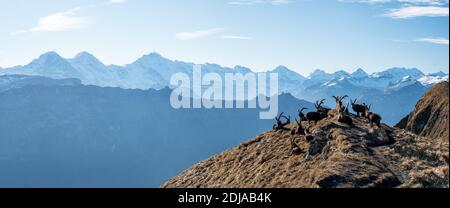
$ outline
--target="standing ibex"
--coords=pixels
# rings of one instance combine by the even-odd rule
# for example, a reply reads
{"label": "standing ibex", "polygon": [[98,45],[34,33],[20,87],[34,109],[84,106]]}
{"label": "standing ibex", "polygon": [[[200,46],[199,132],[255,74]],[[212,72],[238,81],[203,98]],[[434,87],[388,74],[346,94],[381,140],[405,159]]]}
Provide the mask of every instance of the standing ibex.
{"label": "standing ibex", "polygon": [[327,117],[327,115],[321,112],[310,112],[306,114],[306,119],[310,125],[312,121],[313,123],[314,121],[314,125],[316,125],[318,121],[320,121]]}
{"label": "standing ibex", "polygon": [[359,104],[357,104],[357,100],[356,98],[353,102],[351,99],[351,103],[353,111],[356,112],[358,117],[361,117],[359,116],[364,114],[366,110],[366,106]]}
{"label": "standing ibex", "polygon": [[[289,117],[284,116],[284,112],[279,115],[279,116],[275,118],[276,122],[276,124],[274,124],[273,129],[274,130],[276,131],[281,130],[289,130],[289,129],[285,127],[291,123],[290,119],[290,115]],[[286,120],[286,122],[282,122],[281,118],[285,118]]]}
{"label": "standing ibex", "polygon": [[304,118],[305,120],[305,114],[302,112],[308,108],[303,108],[297,112],[300,114],[298,114],[300,121],[296,119],[295,119],[297,124],[297,128],[292,130],[291,133],[291,135],[305,135],[305,129],[303,127],[301,122],[302,122]]}
{"label": "standing ibex", "polygon": [[381,116],[372,112],[370,112],[371,108],[371,105],[367,106],[365,103],[364,105],[366,108],[364,113],[364,117],[371,123],[372,126],[374,122],[378,127],[380,127],[382,118],[381,117]]}
{"label": "standing ibex", "polygon": [[292,135],[305,135],[305,130],[302,125],[301,120],[299,121],[296,119],[295,119],[297,124],[297,128],[292,129],[291,134]]}
{"label": "standing ibex", "polygon": [[339,113],[340,112],[345,110],[342,102],[342,101],[349,96],[346,95],[344,96],[333,96],[333,97],[336,101],[336,109]]}
{"label": "standing ibex", "polygon": [[348,124],[350,126],[354,125],[353,124],[353,121],[351,117],[347,115],[349,115],[349,105],[347,105],[347,108],[346,106],[345,110],[338,112],[338,122]]}
{"label": "standing ibex", "polygon": [[349,113],[349,102],[346,107],[344,112],[345,112],[346,115],[349,115],[350,111]]}
{"label": "standing ibex", "polygon": [[305,110],[307,110],[307,108],[302,108],[302,109],[298,111],[298,115],[300,119],[300,121],[306,121],[306,117],[304,113],[302,112]]}

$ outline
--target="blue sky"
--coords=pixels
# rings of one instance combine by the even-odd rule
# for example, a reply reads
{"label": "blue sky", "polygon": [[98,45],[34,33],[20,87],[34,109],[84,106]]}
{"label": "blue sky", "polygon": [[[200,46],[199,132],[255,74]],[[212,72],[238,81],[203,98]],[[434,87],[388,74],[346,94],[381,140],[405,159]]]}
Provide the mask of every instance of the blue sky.
{"label": "blue sky", "polygon": [[264,71],[272,69],[279,65],[284,65],[304,75],[318,68],[331,72],[344,69],[351,72],[360,67],[370,72],[380,71],[392,67],[416,67],[426,72],[449,71],[449,33],[448,0],[188,0],[42,0],[38,1],[20,0],[13,1],[0,0],[0,66],[5,67],[27,63],[46,51],[56,51],[64,57],[72,57],[81,51],[87,51],[93,54],[106,64],[127,64],[150,52],[157,52],[168,58],[199,63],[215,63],[226,66],[240,65],[249,67],[255,71]]}

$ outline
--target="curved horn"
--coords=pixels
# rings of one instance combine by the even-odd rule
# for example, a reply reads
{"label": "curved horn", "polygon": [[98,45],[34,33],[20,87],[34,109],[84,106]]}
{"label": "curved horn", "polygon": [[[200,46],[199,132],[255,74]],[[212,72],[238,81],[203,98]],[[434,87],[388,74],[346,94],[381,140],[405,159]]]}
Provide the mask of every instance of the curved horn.
{"label": "curved horn", "polygon": [[281,121],[280,120],[284,114],[284,113],[283,111],[280,115],[275,118],[277,121]]}
{"label": "curved horn", "polygon": [[280,118],[284,118],[288,120],[289,119],[290,119],[290,115],[289,118],[286,116],[283,116]]}
{"label": "curved horn", "polygon": [[341,96],[340,101],[344,100],[344,99],[349,97],[350,96],[346,95],[342,97]]}
{"label": "curved horn", "polygon": [[307,108],[303,108],[297,112],[302,113],[304,112],[302,111],[309,109]]}
{"label": "curved horn", "polygon": [[322,99],[320,102],[319,106],[322,106],[324,103],[326,99]]}

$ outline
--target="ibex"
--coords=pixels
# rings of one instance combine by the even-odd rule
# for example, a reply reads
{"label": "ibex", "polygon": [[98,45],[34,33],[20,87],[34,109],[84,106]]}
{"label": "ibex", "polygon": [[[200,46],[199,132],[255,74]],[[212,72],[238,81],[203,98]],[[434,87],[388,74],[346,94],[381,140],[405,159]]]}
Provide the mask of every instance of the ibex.
{"label": "ibex", "polygon": [[309,124],[311,124],[311,122],[314,122],[314,125],[318,123],[317,122],[327,118],[328,114],[328,113],[331,109],[326,108],[322,106],[325,100],[326,99],[324,99],[319,102],[320,101],[316,101],[315,108],[316,108],[316,112],[310,112],[306,114],[306,117],[303,113],[303,109],[304,110],[308,108],[304,108],[299,112],[299,116],[304,118],[300,120],[302,121],[308,121]]}
{"label": "ibex", "polygon": [[346,115],[349,115],[350,111],[349,113],[349,103],[348,103],[346,108],[344,112],[345,112]]}
{"label": "ibex", "polygon": [[315,107],[317,111],[317,112],[321,113],[325,115],[328,115],[328,113],[331,109],[323,107],[322,105],[324,104],[325,99],[321,100],[320,102],[318,101],[316,101]]}
{"label": "ibex", "polygon": [[291,150],[290,155],[297,155],[301,154],[301,150],[299,146],[295,143],[295,138],[293,137],[290,138]]}
{"label": "ibex", "polygon": [[298,111],[298,115],[300,119],[300,121],[307,121],[306,118],[305,114],[302,112],[305,110],[307,110],[307,108],[302,108],[302,109]]}
{"label": "ibex", "polygon": [[364,117],[371,123],[372,126],[374,122],[378,127],[380,127],[382,118],[381,117],[380,115],[370,112],[371,106],[372,105],[366,106],[368,105],[364,104],[366,108],[364,113]]}
{"label": "ibex", "polygon": [[357,104],[357,100],[356,98],[353,102],[351,99],[351,103],[353,111],[356,112],[358,117],[361,117],[359,116],[364,114],[366,110],[366,106],[359,104]]}
{"label": "ibex", "polygon": [[327,115],[320,112],[310,112],[306,114],[306,119],[310,125],[312,121],[313,123],[314,121],[314,125],[316,125],[318,121],[320,121],[327,117]]}
{"label": "ibex", "polygon": [[348,124],[350,126],[354,125],[353,124],[353,120],[348,116],[349,106],[348,104],[344,111],[340,111],[338,114],[338,122]]}
{"label": "ibex", "polygon": [[[279,115],[279,116],[275,118],[276,122],[276,124],[274,124],[273,129],[274,130],[276,131],[281,130],[289,130],[289,129],[285,127],[291,123],[290,119],[290,115],[289,117],[284,116],[284,112]],[[285,118],[286,120],[286,122],[282,122],[281,118]]]}
{"label": "ibex", "polygon": [[305,129],[302,127],[301,120],[299,121],[296,119],[295,119],[297,124],[297,128],[296,128],[291,131],[291,135],[305,135]]}
{"label": "ibex", "polygon": [[306,128],[305,133],[304,139],[305,137],[305,139],[308,143],[313,141],[314,139],[315,141],[315,138]]}
{"label": "ibex", "polygon": [[345,110],[342,102],[342,101],[349,96],[346,95],[344,96],[333,96],[333,97],[336,101],[336,109],[339,113],[340,112]]}

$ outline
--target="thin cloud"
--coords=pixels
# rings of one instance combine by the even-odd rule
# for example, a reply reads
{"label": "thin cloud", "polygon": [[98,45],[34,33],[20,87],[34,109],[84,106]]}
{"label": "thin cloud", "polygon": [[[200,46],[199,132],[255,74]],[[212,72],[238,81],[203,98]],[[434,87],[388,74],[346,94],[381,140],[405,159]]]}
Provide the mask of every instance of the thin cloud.
{"label": "thin cloud", "polygon": [[221,38],[225,39],[236,40],[249,40],[252,38],[243,36],[229,35],[225,35]]}
{"label": "thin cloud", "polygon": [[128,1],[126,0],[110,0],[109,3],[112,4],[120,4],[125,3]]}
{"label": "thin cloud", "polygon": [[30,32],[49,32],[66,31],[80,29],[84,27],[90,23],[86,18],[81,16],[78,13],[81,7],[77,7],[67,11],[48,15],[39,19],[37,26],[30,29],[14,31],[11,35],[15,35]]}
{"label": "thin cloud", "polygon": [[410,5],[432,5],[439,6],[446,5],[450,2],[447,0],[338,0],[339,2],[352,3],[358,3],[377,4],[397,3],[399,3],[407,6]]}
{"label": "thin cloud", "polygon": [[384,16],[389,17],[397,19],[407,19],[419,17],[443,17],[448,16],[449,10],[448,6],[449,2],[448,0],[338,0],[339,2],[350,3],[355,3],[378,4],[376,5],[383,4],[387,4],[391,5],[396,4],[400,8],[391,9],[387,10],[387,12],[381,15]]}
{"label": "thin cloud", "polygon": [[228,4],[235,5],[253,5],[264,4],[279,5],[283,5],[288,4],[292,2],[292,0],[232,0],[234,1],[229,1]]}
{"label": "thin cloud", "polygon": [[385,16],[397,19],[407,19],[419,17],[444,17],[449,15],[449,8],[447,7],[425,6],[412,6],[410,7],[405,7],[397,9],[392,9],[387,12],[387,13],[383,15]]}
{"label": "thin cloud", "polygon": [[414,41],[419,42],[421,42],[434,44],[443,45],[447,45],[448,47],[449,43],[449,39],[447,38],[421,38]]}
{"label": "thin cloud", "polygon": [[222,28],[214,28],[210,29],[197,31],[187,32],[181,32],[176,34],[176,39],[181,40],[192,40],[207,37],[211,36],[216,35],[223,32],[225,30]]}

